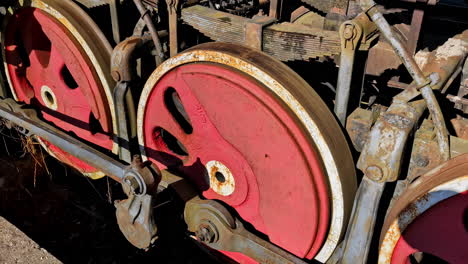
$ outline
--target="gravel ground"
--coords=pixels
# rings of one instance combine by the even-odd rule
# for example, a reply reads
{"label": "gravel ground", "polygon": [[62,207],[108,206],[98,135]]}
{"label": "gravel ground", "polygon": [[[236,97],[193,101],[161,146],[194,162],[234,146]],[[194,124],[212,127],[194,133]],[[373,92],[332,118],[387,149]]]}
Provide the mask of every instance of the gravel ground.
{"label": "gravel ground", "polygon": [[2,217],[0,217],[0,263],[10,264],[15,263],[32,263],[29,261],[33,258],[35,263],[42,264],[51,264],[62,263],[56,258],[40,246],[21,231]]}
{"label": "gravel ground", "polygon": [[[38,146],[29,142],[27,150],[23,146],[23,142],[16,132],[5,129],[0,126],[0,214],[5,220],[0,221],[0,263],[112,263],[169,263],[174,264],[205,263],[217,263],[188,237],[186,233],[173,228],[177,220],[161,221],[160,236],[154,247],[147,251],[137,249],[127,242],[119,230],[115,217],[114,201],[123,198],[120,186],[108,178],[92,181],[44,154]],[[175,206],[162,206],[158,209],[162,214],[169,213]],[[20,229],[24,234],[17,233]]]}

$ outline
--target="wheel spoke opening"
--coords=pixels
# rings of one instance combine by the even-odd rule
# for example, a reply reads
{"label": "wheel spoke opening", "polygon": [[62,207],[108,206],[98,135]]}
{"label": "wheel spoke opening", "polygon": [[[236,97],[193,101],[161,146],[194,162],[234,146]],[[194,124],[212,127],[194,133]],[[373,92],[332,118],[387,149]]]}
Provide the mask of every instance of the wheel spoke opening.
{"label": "wheel spoke opening", "polygon": [[61,75],[67,87],[71,89],[75,89],[78,88],[78,85],[75,79],[72,75],[67,66],[68,65],[64,65],[61,71]]}
{"label": "wheel spoke opening", "polygon": [[193,128],[189,117],[183,105],[179,95],[175,89],[170,86],[164,93],[164,100],[166,107],[171,114],[175,120],[186,134],[192,134]]}
{"label": "wheel spoke opening", "polygon": [[92,135],[101,134],[105,134],[105,132],[100,122],[96,118],[92,112],[91,111],[89,118],[89,131],[90,131]]}
{"label": "wheel spoke opening", "polygon": [[160,127],[159,127],[154,130],[153,136],[154,140],[159,147],[178,156],[188,156],[188,152],[185,146],[174,136],[166,130]]}

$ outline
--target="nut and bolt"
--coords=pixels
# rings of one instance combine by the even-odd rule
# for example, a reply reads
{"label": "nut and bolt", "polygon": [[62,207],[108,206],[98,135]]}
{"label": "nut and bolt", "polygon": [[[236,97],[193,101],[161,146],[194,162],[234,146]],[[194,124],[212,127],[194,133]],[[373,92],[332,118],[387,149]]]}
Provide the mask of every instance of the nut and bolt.
{"label": "nut and bolt", "polygon": [[204,225],[202,226],[200,226],[198,230],[195,232],[196,236],[201,242],[206,243],[213,243],[215,239],[216,236],[214,232],[211,227]]}
{"label": "nut and bolt", "polygon": [[355,26],[352,24],[346,24],[343,33],[343,37],[348,40],[353,38],[352,37],[354,36],[354,32]]}
{"label": "nut and bolt", "polygon": [[368,166],[365,173],[366,176],[375,181],[379,181],[382,180],[383,176],[383,172],[381,168],[377,166]]}

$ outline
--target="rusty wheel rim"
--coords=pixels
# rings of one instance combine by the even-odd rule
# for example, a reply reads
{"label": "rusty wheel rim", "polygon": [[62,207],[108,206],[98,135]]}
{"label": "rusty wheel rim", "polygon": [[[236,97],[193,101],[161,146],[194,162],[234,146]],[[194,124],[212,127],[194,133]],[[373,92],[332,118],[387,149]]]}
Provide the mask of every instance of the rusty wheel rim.
{"label": "rusty wheel rim", "polygon": [[[214,142],[223,147],[216,148],[215,155],[197,156],[202,161],[200,165],[204,169],[209,168],[206,182],[212,180],[220,182],[215,173],[223,170],[221,183],[229,183],[225,190],[208,189],[203,193],[206,197],[222,200],[234,207],[243,218],[253,223],[256,228],[270,236],[271,241],[302,257],[327,259],[335,247],[340,235],[349,210],[350,202],[348,198],[354,194],[355,188],[354,172],[349,150],[336,122],[324,103],[303,80],[283,64],[261,53],[242,47],[229,44],[213,43],[199,46],[166,61],[153,73],[145,86],[138,109],[138,136],[145,155],[162,166],[171,165],[166,161],[160,162],[169,152],[173,162],[193,164],[194,160],[188,153],[204,146],[191,146],[178,131],[184,130],[184,124],[171,123],[177,117],[165,115],[162,110],[158,116],[148,110],[153,106],[157,109],[167,108],[162,99],[169,89],[174,89],[186,112],[193,127],[183,133],[188,135],[202,128],[194,123],[204,120],[204,128]],[[280,219],[277,212],[257,221],[255,216],[244,213],[249,210],[254,211],[258,204],[245,202],[257,199],[261,196],[265,183],[252,167],[252,157],[248,157],[249,153],[244,151],[233,136],[229,137],[229,129],[223,128],[220,120],[215,117],[213,113],[228,116],[229,110],[213,107],[204,95],[216,93],[208,87],[226,87],[238,85],[244,91],[249,91],[262,101],[263,109],[283,109],[276,114],[287,116],[289,122],[283,122],[287,128],[297,131],[308,131],[305,135],[296,134],[296,139],[309,149],[301,151],[308,154],[315,171],[315,177],[309,174],[311,182],[304,184],[315,197],[308,200],[315,209],[315,213],[308,214],[315,226],[307,226],[301,231],[290,227],[294,235],[288,234],[284,225],[276,223],[282,230],[276,233],[271,231],[273,226],[274,218]],[[168,149],[163,143],[164,132],[180,140],[182,147],[174,153],[174,148]],[[235,113],[241,113],[243,108],[237,104],[240,99],[233,101],[226,97],[220,100],[233,107]],[[204,74],[207,82],[181,80],[180,75],[187,79],[193,78],[194,74]],[[235,163],[224,158],[217,158],[216,154],[222,152],[227,156],[234,157]],[[249,261],[238,254],[228,253],[232,257],[241,262]],[[277,190],[287,189],[288,182],[278,182]],[[342,167],[338,168],[335,157],[331,153],[341,156]],[[308,238],[301,241],[290,242],[301,235]],[[302,87],[294,89],[295,95],[283,87]],[[243,177],[239,177],[239,170],[249,171]],[[178,88],[189,84],[198,87]],[[268,153],[263,153],[261,158],[270,157]],[[234,181],[229,181],[231,173],[227,169],[234,175]],[[331,207],[331,225],[329,226],[330,213],[328,207]],[[272,78],[279,75],[288,76],[284,78]],[[330,142],[341,144],[340,149]],[[261,90],[262,95],[256,94],[256,89]],[[248,125],[253,127],[257,124],[253,121]],[[330,159],[325,159],[321,156],[325,153]],[[184,93],[188,88],[193,94]],[[295,99],[301,98],[303,105]],[[337,135],[332,138],[331,130]],[[238,119],[246,120],[248,115]],[[214,175],[209,174],[214,167]],[[280,170],[286,169],[279,164]],[[329,195],[335,198],[329,201]],[[287,209],[281,213],[288,214]],[[291,216],[298,214],[292,211]],[[251,102],[245,105],[255,105]],[[253,110],[252,115],[258,114]],[[199,115],[192,115],[198,111]],[[296,178],[301,179],[302,174]],[[211,80],[206,75],[211,75]]]}

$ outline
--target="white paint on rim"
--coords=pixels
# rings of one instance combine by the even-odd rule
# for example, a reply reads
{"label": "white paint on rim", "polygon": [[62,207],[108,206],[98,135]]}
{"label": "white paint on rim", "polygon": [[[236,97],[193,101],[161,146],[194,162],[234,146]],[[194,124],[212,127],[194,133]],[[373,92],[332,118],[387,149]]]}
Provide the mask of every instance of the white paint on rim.
{"label": "white paint on rim", "polygon": [[[235,181],[233,176],[230,170],[222,163],[219,161],[213,160],[206,163],[207,172],[209,176],[210,182],[210,188],[215,192],[220,195],[225,196],[229,196],[234,192],[235,188]],[[223,178],[222,180],[218,179],[219,175]]]}
{"label": "white paint on rim", "polygon": [[152,74],[147,81],[142,92],[138,108],[137,119],[137,125],[138,139],[140,146],[140,150],[144,159],[147,159],[144,148],[145,142],[143,132],[143,122],[144,114],[148,99],[154,86],[162,76],[174,68],[184,64],[196,62],[211,62],[226,65],[230,65],[240,71],[254,78],[277,95],[295,114],[302,122],[316,146],[324,164],[331,192],[331,211],[329,232],[323,246],[315,257],[315,259],[321,262],[326,262],[337,246],[341,236],[345,229],[344,222],[344,214],[343,187],[338,169],[338,165],[333,156],[330,149],[317,125],[305,109],[289,91],[280,83],[261,69],[241,59],[219,51],[203,50],[193,50],[175,56],[167,60],[158,67]]}

